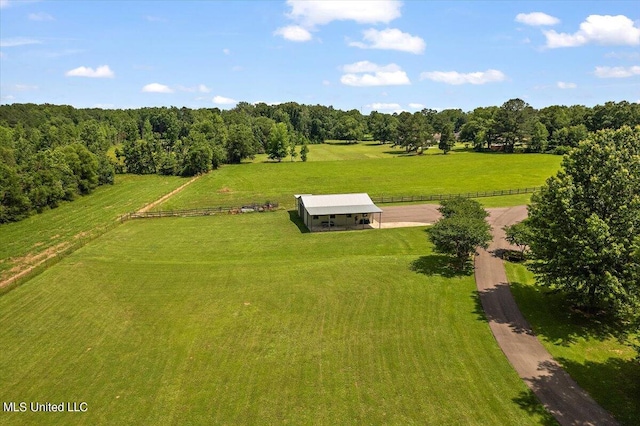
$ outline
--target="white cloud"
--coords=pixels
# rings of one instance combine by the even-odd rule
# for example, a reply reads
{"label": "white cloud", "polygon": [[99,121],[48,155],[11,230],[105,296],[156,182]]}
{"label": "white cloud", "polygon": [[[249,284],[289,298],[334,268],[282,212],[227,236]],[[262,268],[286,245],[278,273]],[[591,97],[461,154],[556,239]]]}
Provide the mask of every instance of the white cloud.
{"label": "white cloud", "polygon": [[0,9],[3,8],[5,8],[9,6],[9,0],[0,0]]}
{"label": "white cloud", "polygon": [[289,26],[282,27],[274,31],[274,35],[279,35],[286,39],[286,40],[298,42],[303,42],[311,40],[312,36],[310,32],[304,28],[300,26],[296,25],[291,25]]}
{"label": "white cloud", "polygon": [[77,77],[100,78],[114,78],[115,74],[109,67],[108,65],[101,65],[103,66],[98,66],[95,70],[89,67],[82,66],[68,71],[64,74],[69,77]]}
{"label": "white cloud", "polygon": [[418,103],[409,103],[408,106],[413,109],[421,109],[425,108],[425,105]]}
{"label": "white cloud", "polygon": [[326,25],[333,21],[350,20],[362,24],[370,24],[387,23],[401,16],[400,9],[403,3],[398,0],[287,0],[287,4],[292,9],[285,15],[296,24],[279,28],[273,33],[288,40],[298,42],[304,42],[312,39],[311,31],[322,25]]}
{"label": "white cloud", "polygon": [[440,71],[426,72],[421,73],[420,78],[422,80],[427,79],[453,85],[470,84],[479,85],[487,83],[504,81],[506,79],[506,75],[498,70],[490,69],[482,72],[462,73],[451,71],[444,72]]}
{"label": "white cloud", "polygon": [[191,93],[196,92],[196,89],[192,87],[188,87],[180,85],[175,86],[175,88],[179,91],[185,92],[189,92]]}
{"label": "white cloud", "polygon": [[557,81],[557,87],[561,89],[573,89],[577,88],[577,84],[576,83],[566,82],[559,81],[558,83]]}
{"label": "white cloud", "polygon": [[526,25],[535,26],[549,26],[558,24],[561,21],[557,18],[541,12],[533,12],[527,14],[523,13],[519,13],[516,17],[514,21],[522,23]]}
{"label": "white cloud", "polygon": [[13,85],[12,89],[18,91],[27,91],[38,90],[38,86],[32,85],[20,84],[16,84],[14,85]]}
{"label": "white cloud", "polygon": [[[372,62],[366,61],[362,61],[358,62],[355,62],[352,64],[342,66],[342,71],[347,72],[371,72],[379,70],[380,66]],[[398,69],[398,66],[394,64],[391,64],[386,66],[388,70],[391,67],[392,70]]]}
{"label": "white cloud", "polygon": [[322,83],[325,86],[330,86],[331,84],[331,82],[327,80],[323,80]]}
{"label": "white cloud", "polygon": [[637,75],[640,75],[640,66],[619,67],[597,66],[594,73],[598,78],[625,78]]}
{"label": "white cloud", "polygon": [[381,103],[377,102],[379,103],[374,103],[366,105],[366,107],[372,110],[394,110],[401,109],[401,108],[400,104],[396,103]]}
{"label": "white cloud", "polygon": [[110,103],[102,104],[104,103],[98,103],[93,105],[93,108],[107,109],[111,109],[115,108],[115,105]]}
{"label": "white cloud", "polygon": [[12,38],[4,39],[0,40],[0,47],[13,47],[25,45],[36,44],[40,44],[41,41],[29,38],[21,37],[14,37]]}
{"label": "white cloud", "polygon": [[345,65],[342,68],[345,73],[340,80],[342,84],[350,86],[375,86],[398,85],[409,85],[410,81],[405,72],[397,65],[393,63],[384,66],[380,66],[374,63],[367,61],[362,61],[351,64]]}
{"label": "white cloud", "polygon": [[420,54],[424,52],[426,44],[422,38],[403,32],[398,29],[393,29],[389,28],[381,31],[372,28],[363,32],[363,38],[368,44],[361,42],[353,42],[349,43],[350,46],[369,49],[397,50],[416,54]]}
{"label": "white cloud", "polygon": [[225,55],[229,55],[231,53],[230,49],[226,48],[225,48],[222,50]]}
{"label": "white cloud", "polygon": [[207,86],[203,84],[200,84],[194,87],[188,87],[180,85],[174,87],[178,90],[185,92],[193,93],[198,92],[203,93],[207,93],[211,92],[211,89],[207,87]]}
{"label": "white cloud", "polygon": [[168,86],[162,84],[156,83],[146,84],[142,89],[142,92],[155,93],[172,93],[175,91]]}
{"label": "white cloud", "polygon": [[212,99],[213,103],[220,105],[232,105],[237,103],[237,101],[231,98],[224,97],[219,95],[217,95]]}
{"label": "white cloud", "polygon": [[292,19],[299,23],[306,28],[313,28],[319,25],[325,25],[333,21],[340,20],[352,20],[358,23],[364,24],[387,23],[401,16],[400,9],[403,2],[396,0],[309,0],[287,0],[287,4],[291,7],[291,11],[287,15]]}
{"label": "white cloud", "polygon": [[610,15],[589,15],[586,20],[580,24],[580,28],[575,34],[559,33],[553,30],[543,32],[547,40],[546,47],[551,48],[574,47],[592,43],[602,45],[636,45],[640,44],[640,28],[636,27],[632,20],[623,15],[612,16]]}
{"label": "white cloud", "polygon": [[28,19],[34,21],[55,21],[54,17],[48,14],[43,12],[38,12],[40,13],[31,13],[28,15]]}
{"label": "white cloud", "polygon": [[346,74],[342,76],[340,80],[344,85],[361,87],[368,86],[404,85],[411,84],[405,72],[401,71],[396,72],[377,72],[374,74]]}

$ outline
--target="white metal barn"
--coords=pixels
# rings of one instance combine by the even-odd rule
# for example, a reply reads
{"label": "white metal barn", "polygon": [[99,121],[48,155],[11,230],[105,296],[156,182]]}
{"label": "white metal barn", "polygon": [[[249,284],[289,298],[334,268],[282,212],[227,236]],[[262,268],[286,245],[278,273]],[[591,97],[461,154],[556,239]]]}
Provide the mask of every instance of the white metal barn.
{"label": "white metal barn", "polygon": [[381,219],[382,210],[374,204],[370,197],[365,193],[349,194],[315,195],[308,194],[302,195],[295,195],[297,202],[297,213],[311,232],[321,230],[340,230],[373,228],[375,220],[374,214],[378,214],[377,221],[379,226]]}

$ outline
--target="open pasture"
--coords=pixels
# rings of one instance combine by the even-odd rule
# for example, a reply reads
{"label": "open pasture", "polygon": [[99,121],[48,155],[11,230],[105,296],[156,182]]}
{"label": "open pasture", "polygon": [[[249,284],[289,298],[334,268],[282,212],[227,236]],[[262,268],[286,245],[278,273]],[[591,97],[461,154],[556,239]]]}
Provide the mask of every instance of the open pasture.
{"label": "open pasture", "polygon": [[116,175],[116,184],[98,187],[92,194],[78,198],[72,202],[62,203],[58,208],[47,210],[40,214],[35,214],[28,218],[19,222],[0,225],[0,281],[8,276],[12,268],[24,268],[46,255],[48,251],[55,252],[72,243],[78,238],[85,238],[110,226],[119,215],[142,207],[183,184],[187,180],[176,177],[165,177],[154,175],[141,176],[137,175]]}
{"label": "open pasture", "polygon": [[[407,153],[405,149],[400,146],[393,146],[390,144],[381,144],[375,141],[361,141],[356,144],[350,144],[344,141],[336,140],[328,140],[321,144],[309,144],[308,162],[350,160],[378,159],[413,156],[417,156],[415,152]],[[269,160],[267,154],[258,154],[251,162],[255,163],[266,162],[273,162],[273,160]],[[423,155],[441,155],[442,151],[435,146],[429,148],[424,150]],[[463,144],[457,144],[450,154],[469,152],[465,148]],[[281,161],[284,162],[290,162],[290,156]],[[299,155],[294,161],[300,161]],[[295,151],[299,152],[300,147]]]}
{"label": "open pasture", "polygon": [[[211,172],[158,207],[165,210],[222,206],[238,206],[244,203],[254,202],[275,201],[288,206],[293,206],[293,194],[310,193],[314,194],[366,192],[373,197],[379,196],[424,195],[497,190],[538,186],[559,169],[561,157],[541,154],[500,154],[462,152],[446,155],[431,155],[339,161],[293,162],[226,165],[218,170]],[[334,146],[349,152],[359,149],[356,145],[346,146]],[[509,199],[504,199],[503,205],[511,205]],[[523,198],[518,198],[515,204],[522,204]],[[389,149],[389,147],[376,146],[380,149]]]}
{"label": "open pasture", "polygon": [[501,425],[549,424],[547,416],[509,365],[492,336],[480,308],[472,275],[456,275],[441,256],[433,255],[423,229],[413,228],[309,234],[303,233],[284,210],[273,213],[130,221],[95,240],[33,279],[0,298],[0,374],[3,379],[0,395],[2,401],[84,401],[89,405],[87,413],[3,413],[4,424],[243,424],[454,424]]}

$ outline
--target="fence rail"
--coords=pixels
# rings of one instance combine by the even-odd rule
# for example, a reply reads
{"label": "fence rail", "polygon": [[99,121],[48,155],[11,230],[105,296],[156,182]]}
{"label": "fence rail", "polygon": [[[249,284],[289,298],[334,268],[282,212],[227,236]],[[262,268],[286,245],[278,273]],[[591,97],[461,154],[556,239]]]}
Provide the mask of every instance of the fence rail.
{"label": "fence rail", "polygon": [[279,203],[267,202],[265,203],[255,203],[245,204],[241,207],[213,207],[175,210],[158,210],[142,212],[133,212],[122,215],[119,219],[121,222],[132,219],[152,218],[173,217],[187,217],[206,216],[224,213],[233,214],[237,214],[253,212],[258,212],[273,211],[279,207]]}
{"label": "fence rail", "polygon": [[477,198],[499,196],[507,195],[526,194],[538,191],[542,187],[529,187],[527,188],[521,188],[501,190],[468,192],[464,193],[450,194],[420,195],[398,196],[386,196],[372,197],[372,201],[377,204],[409,202],[436,201],[445,200],[458,197],[469,198]]}

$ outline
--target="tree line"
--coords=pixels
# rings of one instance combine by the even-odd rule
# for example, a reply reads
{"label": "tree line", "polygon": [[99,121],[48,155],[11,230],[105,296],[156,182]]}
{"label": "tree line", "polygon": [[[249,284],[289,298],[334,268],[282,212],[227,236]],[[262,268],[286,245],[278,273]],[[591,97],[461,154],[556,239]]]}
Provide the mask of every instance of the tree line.
{"label": "tree line", "polygon": [[477,108],[470,112],[454,109],[439,111],[430,109],[389,114],[374,111],[365,116],[357,109],[344,111],[321,105],[304,105],[292,102],[277,105],[238,103],[234,109],[160,107],[122,110],[80,109],[65,105],[25,104],[0,105],[0,223],[19,220],[33,212],[57,206],[59,202],[90,192],[98,185],[113,183],[114,173],[154,174],[192,176],[265,153],[276,162],[286,158],[307,160],[308,145],[335,139],[353,143],[363,140],[373,140],[402,147],[409,152],[421,153],[427,147],[437,145],[446,154],[458,140],[478,150],[490,150],[564,153],[592,132],[602,129],[640,124],[640,107],[638,103],[611,102],[591,108],[580,106],[552,106],[537,110],[519,99],[512,99],[499,106]]}

